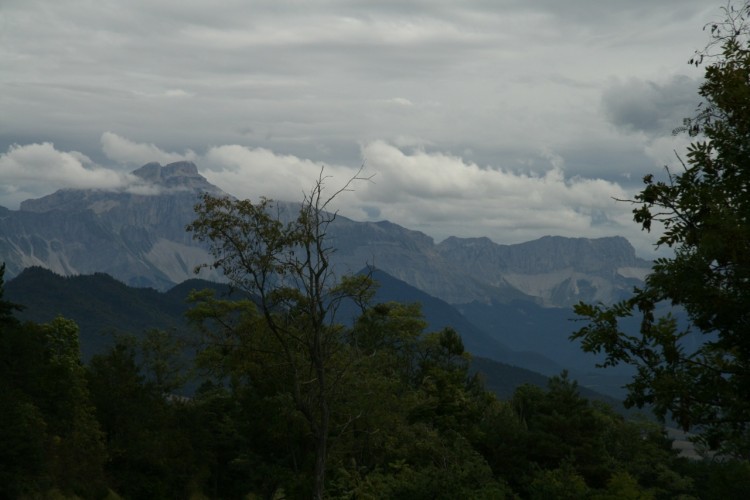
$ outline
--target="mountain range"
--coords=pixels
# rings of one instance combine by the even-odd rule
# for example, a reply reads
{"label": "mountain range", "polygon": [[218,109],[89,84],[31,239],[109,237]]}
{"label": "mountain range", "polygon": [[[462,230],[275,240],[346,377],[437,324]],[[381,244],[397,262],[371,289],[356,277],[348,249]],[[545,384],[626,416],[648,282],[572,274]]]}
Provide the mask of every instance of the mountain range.
{"label": "mountain range", "polygon": [[[194,276],[193,267],[211,260],[206,247],[195,241],[185,228],[195,217],[193,209],[199,194],[227,195],[200,175],[195,163],[178,162],[163,166],[152,162],[131,173],[139,181],[134,188],[117,191],[73,189],[60,190],[42,198],[24,201],[18,210],[0,209],[0,260],[6,262],[8,279],[30,266],[44,267],[64,276],[104,272],[129,285],[166,290]],[[650,263],[637,257],[632,246],[622,237],[591,239],[547,236],[534,241],[513,245],[499,245],[486,238],[450,238],[438,243],[428,236],[387,221],[360,222],[338,215],[328,235],[336,249],[333,262],[343,270],[355,272],[367,265],[371,265],[433,296],[452,304],[531,302],[547,307],[567,307],[581,300],[611,302],[627,295],[644,277],[650,269]],[[222,280],[220,275],[203,270],[202,279]]]}
{"label": "mountain range", "polygon": [[[103,353],[113,345],[117,335],[131,335],[139,338],[152,329],[166,330],[186,342],[185,356],[193,357],[193,341],[195,332],[188,323],[185,314],[191,306],[187,298],[192,291],[210,288],[220,298],[239,299],[244,296],[227,285],[198,279],[190,279],[163,292],[150,288],[130,287],[103,273],[64,277],[39,267],[30,267],[5,284],[6,299],[24,308],[15,315],[20,319],[44,324],[61,315],[75,321],[80,330],[80,344],[82,359],[87,362],[95,355]],[[509,398],[518,386],[527,383],[545,387],[549,377],[521,366],[539,366],[549,375],[559,374],[562,368],[549,359],[532,352],[515,352],[501,342],[472,324],[459,312],[441,300],[430,296],[376,269],[370,273],[379,285],[374,300],[378,302],[417,302],[421,304],[428,331],[436,331],[449,326],[460,332],[466,349],[471,352],[482,352],[484,356],[472,356],[472,370],[481,373],[487,387],[501,398]],[[580,393],[589,398],[604,401],[619,408],[620,404],[614,395],[605,390],[595,391],[583,386]]]}
{"label": "mountain range", "polygon": [[[486,238],[450,238],[438,243],[428,236],[387,221],[360,222],[338,215],[327,235],[336,252],[332,256],[338,271],[358,272],[367,266],[381,285],[377,300],[420,302],[432,329],[453,326],[462,336],[467,349],[477,356],[527,369],[549,376],[567,368],[584,385],[618,397],[630,372],[596,369],[597,357],[585,353],[567,339],[575,327],[571,305],[580,301],[612,302],[628,295],[650,270],[650,262],[637,258],[633,247],[622,237],[592,239],[549,236],[518,245],[499,245]],[[68,315],[73,308],[87,340],[81,343],[89,355],[102,347],[101,332],[128,322],[133,328],[183,328],[179,322],[195,266],[211,260],[207,247],[195,241],[185,228],[195,218],[194,207],[201,193],[229,196],[200,175],[194,163],[178,162],[163,166],[152,162],[132,172],[136,184],[120,191],[68,189],[22,203],[18,211],[0,207],[0,260],[6,263],[6,278],[23,277],[9,282],[9,291],[24,284],[24,299],[34,311]],[[70,281],[64,286],[41,273],[43,268],[63,276],[92,280],[88,287],[101,287],[101,293],[83,299],[71,286],[80,286],[81,281]],[[197,278],[217,283],[224,279],[218,272],[204,270]],[[130,299],[127,293],[106,294],[125,286],[145,289]],[[284,212],[293,214],[294,202],[279,202]],[[60,295],[71,299],[60,303]]]}

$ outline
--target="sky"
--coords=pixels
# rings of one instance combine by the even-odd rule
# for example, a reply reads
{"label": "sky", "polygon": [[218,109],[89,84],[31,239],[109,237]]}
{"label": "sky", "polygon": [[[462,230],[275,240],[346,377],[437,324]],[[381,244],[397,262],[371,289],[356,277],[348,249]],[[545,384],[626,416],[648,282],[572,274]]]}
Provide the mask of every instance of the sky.
{"label": "sky", "polygon": [[323,170],[330,193],[339,188],[362,167],[370,180],[356,182],[333,203],[342,215],[358,220],[387,220],[426,233],[438,242],[449,236],[488,237],[500,244],[518,243],[549,235],[576,237],[626,236],[642,257],[653,258],[656,234],[643,233],[632,220],[630,199],[641,188],[644,174],[663,175],[665,165],[674,166],[690,140],[671,131],[699,105],[698,89],[704,70],[686,62],[709,41],[703,25],[720,18],[722,3],[703,0],[480,0],[292,0],[0,0],[0,205],[16,210],[22,200],[40,197],[62,188],[126,189],[133,179],[127,173],[148,162],[193,161],[208,180],[238,198],[300,200]]}

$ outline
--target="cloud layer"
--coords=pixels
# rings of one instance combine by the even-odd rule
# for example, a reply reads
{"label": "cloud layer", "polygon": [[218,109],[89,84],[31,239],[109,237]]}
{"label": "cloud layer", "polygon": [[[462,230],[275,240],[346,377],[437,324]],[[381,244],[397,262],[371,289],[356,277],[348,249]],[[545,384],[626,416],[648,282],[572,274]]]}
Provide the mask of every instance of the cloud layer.
{"label": "cloud layer", "polygon": [[[610,177],[604,170],[624,165],[641,173],[651,165],[644,153],[644,142],[607,123],[654,132],[656,126],[675,127],[683,117],[671,110],[670,94],[645,82],[676,82],[701,76],[685,62],[706,41],[701,27],[719,12],[701,0],[635,1],[606,5],[588,0],[529,2],[502,0],[494,2],[405,1],[389,2],[331,0],[239,2],[232,0],[213,2],[150,0],[85,2],[81,0],[51,1],[4,1],[1,27],[0,115],[7,118],[0,130],[0,151],[15,143],[52,142],[96,157],[101,133],[108,130],[142,144],[159,144],[173,151],[203,150],[219,144],[239,144],[337,163],[357,162],[360,144],[381,140],[395,144],[404,139],[464,156],[470,151],[472,161],[522,169],[544,146],[581,161],[567,161],[569,173]],[[105,144],[112,154],[127,145]],[[655,99],[660,113],[648,117]],[[608,153],[596,157],[593,148],[606,149]],[[146,145],[142,159],[155,150]]]}
{"label": "cloud layer", "polygon": [[52,185],[58,188],[92,188],[115,189],[127,185],[127,177],[115,171],[95,166],[87,156],[75,151],[66,152],[57,150],[51,142],[11,146],[6,153],[0,155],[0,176],[3,180],[0,190],[0,195],[4,205],[15,208],[25,199],[49,193]]}
{"label": "cloud layer", "polygon": [[[344,215],[357,220],[388,220],[426,233],[439,241],[451,235],[465,237],[488,236],[499,243],[517,243],[550,234],[554,235],[595,237],[625,234],[644,252],[649,252],[650,240],[639,233],[631,221],[628,205],[614,201],[632,196],[621,184],[601,179],[567,176],[560,158],[548,152],[539,152],[539,171],[534,173],[516,172],[490,165],[482,166],[455,155],[415,148],[403,148],[381,140],[362,145],[361,153],[364,175],[373,179],[356,182],[353,190],[342,193],[334,206]],[[62,187],[96,188],[151,193],[136,178],[125,173],[122,166],[138,164],[146,151],[149,159],[160,159],[164,163],[186,159],[197,162],[200,171],[208,180],[234,196],[253,199],[263,196],[286,201],[299,200],[311,187],[322,172],[332,193],[357,173],[357,168],[281,154],[267,149],[233,145],[214,146],[201,155],[191,152],[185,155],[165,151],[152,144],[140,144],[112,133],[102,135],[102,146],[106,155],[121,166],[111,169],[95,165],[78,153],[59,151],[50,143],[13,147],[0,157],[0,173],[16,190],[15,195],[6,194],[5,198],[19,200],[45,194],[42,189],[53,182]]]}
{"label": "cloud layer", "polygon": [[184,154],[170,153],[166,153],[153,144],[137,143],[125,138],[111,132],[104,132],[101,137],[101,144],[104,154],[110,159],[119,163],[139,166],[151,162],[158,162],[164,164],[184,160],[191,161],[195,160],[196,156],[194,152],[187,150]]}
{"label": "cloud layer", "polygon": [[23,199],[75,184],[120,189],[130,184],[125,172],[148,161],[195,160],[210,180],[229,190],[296,199],[324,165],[335,179],[344,178],[364,161],[378,176],[351,196],[349,207],[354,214],[390,218],[438,237],[450,234],[480,236],[485,229],[498,241],[516,241],[545,234],[594,235],[628,231],[629,207],[606,205],[611,197],[635,190],[641,177],[672,161],[685,142],[668,134],[695,107],[702,70],[685,63],[707,40],[702,25],[720,16],[719,6],[696,0],[606,2],[567,0],[470,2],[407,0],[398,2],[334,0],[183,1],[161,0],[63,0],[4,0],[0,20],[0,205],[13,206]]}

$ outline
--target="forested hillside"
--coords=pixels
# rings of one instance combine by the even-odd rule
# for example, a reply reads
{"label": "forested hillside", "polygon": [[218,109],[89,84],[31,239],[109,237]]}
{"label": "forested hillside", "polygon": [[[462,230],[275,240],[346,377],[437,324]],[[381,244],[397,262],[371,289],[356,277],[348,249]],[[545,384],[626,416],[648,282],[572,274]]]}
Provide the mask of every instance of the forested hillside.
{"label": "forested hillside", "polygon": [[[134,283],[165,286],[189,272],[220,276],[230,287],[191,280],[162,294],[152,289],[131,289],[107,275],[64,277],[31,268],[6,288],[6,262],[0,263],[0,499],[407,499],[750,499],[750,174],[750,0],[739,8],[727,3],[724,20],[706,25],[712,41],[690,61],[705,68],[697,114],[678,128],[693,140],[678,166],[659,178],[649,174],[633,200],[633,218],[645,231],[658,230],[657,245],[671,248],[640,281],[643,265],[619,238],[569,241],[546,238],[511,250],[484,239],[446,240],[438,250],[428,236],[415,232],[393,244],[404,229],[382,222],[357,226],[358,236],[380,234],[377,245],[392,248],[387,261],[422,286],[419,291],[369,265],[360,271],[335,266],[339,248],[358,258],[356,249],[334,237],[338,214],[330,204],[356,182],[372,180],[359,169],[340,189],[327,194],[324,169],[299,203],[234,198],[209,188],[193,163],[148,164],[137,171],[141,181],[160,180],[197,205],[141,204],[143,194],[121,192],[116,201],[101,191],[64,191],[28,205],[18,217],[0,208],[2,227],[24,229],[0,243],[16,259],[7,263],[18,272],[34,258],[59,265],[66,274],[75,274],[80,245],[75,231],[82,231],[99,263],[120,257],[120,270],[135,269]],[[625,406],[652,410],[659,422],[670,419],[691,435],[695,453],[680,455],[661,423],[619,411],[580,388],[573,373],[563,370],[549,378],[495,361],[522,358],[524,347],[547,342],[545,353],[559,352],[563,361],[578,357],[561,338],[538,329],[560,323],[560,315],[536,307],[577,301],[578,330],[568,336],[605,368],[628,367]],[[187,226],[169,217],[171,240],[143,230],[145,220],[154,227],[176,212],[192,219]],[[594,260],[579,268],[570,254],[600,255],[603,249],[618,265]],[[50,212],[52,241],[27,230]],[[523,324],[504,342],[484,330],[500,330],[505,322]],[[92,215],[114,210],[113,221],[126,221],[113,232]],[[442,300],[423,292],[448,280]],[[545,256],[533,249],[548,245],[568,250]],[[81,218],[50,208],[70,205],[80,210]],[[513,304],[534,291],[537,303]],[[459,304],[473,322],[443,300]],[[431,272],[451,261],[446,275]],[[537,360],[549,370],[549,359],[537,353]],[[495,360],[470,355],[482,349]],[[668,309],[680,306],[684,318]]]}
{"label": "forested hillside", "polygon": [[[45,324],[18,321],[16,307],[0,296],[0,393],[2,412],[0,463],[0,497],[14,498],[52,492],[67,498],[239,498],[252,494],[259,498],[308,498],[313,482],[315,447],[310,426],[289,394],[289,373],[273,352],[258,351],[259,346],[269,342],[269,331],[259,326],[254,335],[236,336],[221,328],[258,325],[258,313],[246,303],[241,308],[214,297],[211,290],[200,295],[190,315],[207,333],[194,366],[186,367],[173,337],[155,329],[139,341],[122,336],[111,348],[82,365],[78,351],[78,327],[62,317]],[[450,328],[426,334],[418,307],[392,303],[368,308],[349,329],[335,365],[340,376],[330,408],[331,423],[325,485],[326,498],[656,498],[739,498],[749,488],[750,472],[745,463],[692,461],[677,457],[661,427],[651,422],[627,420],[602,403],[592,403],[579,395],[576,385],[564,374],[550,380],[546,388],[522,385],[506,400],[497,399],[469,370],[469,361],[459,336]],[[189,399],[172,396],[189,377],[199,382],[199,390]]]}
{"label": "forested hillside", "polygon": [[[210,289],[222,298],[240,300],[242,294],[226,285],[198,279],[189,280],[165,292],[161,292],[148,288],[129,287],[105,274],[64,277],[45,269],[34,267],[27,269],[6,284],[6,297],[13,302],[24,306],[16,315],[20,320],[46,324],[59,316],[74,320],[79,328],[79,342],[82,360],[86,363],[96,354],[103,354],[114,345],[118,336],[133,337],[140,340],[152,330],[161,330],[181,341],[184,356],[189,359],[194,356],[194,332],[185,316],[191,305],[187,299],[192,291]],[[453,307],[418,290],[378,270],[370,270],[377,285],[374,301],[381,302],[419,303],[427,329],[432,331],[450,327],[460,333],[467,351],[472,354],[471,372],[479,372],[487,388],[502,398],[508,398],[518,386],[529,383],[544,387],[549,377],[521,367],[529,365],[541,365],[549,375],[559,374],[564,368],[548,359],[530,352],[512,351],[475,327]],[[581,394],[590,399],[601,400],[620,408],[619,400],[584,387],[580,387]],[[518,331],[515,324],[510,323],[502,330],[506,333]],[[188,394],[196,388],[191,384],[183,393]],[[348,313],[356,318],[356,308],[351,308]]]}

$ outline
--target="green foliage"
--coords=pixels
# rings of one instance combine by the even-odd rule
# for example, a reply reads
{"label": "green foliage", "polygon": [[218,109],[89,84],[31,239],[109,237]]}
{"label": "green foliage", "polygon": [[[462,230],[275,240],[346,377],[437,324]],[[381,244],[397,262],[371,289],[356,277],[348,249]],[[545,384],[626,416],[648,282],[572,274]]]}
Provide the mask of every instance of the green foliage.
{"label": "green foliage", "polygon": [[718,500],[732,498],[746,498],[750,493],[750,464],[746,461],[685,461],[681,466],[683,474],[693,478],[695,486],[694,492],[695,498]]}
{"label": "green foliage", "polygon": [[422,334],[424,324],[417,307],[394,304],[380,304],[366,311],[355,326],[353,333],[355,341],[367,354],[357,365],[356,377],[352,379],[349,413],[359,412],[345,431],[337,436],[333,457],[338,466],[333,472],[331,495],[336,498],[501,498],[511,493],[502,480],[495,478],[486,460],[473,444],[485,437],[476,426],[482,420],[486,409],[497,403],[468,372],[468,360],[459,336],[450,328],[433,334]]}
{"label": "green foliage", "polygon": [[[483,421],[488,409],[499,403],[468,372],[468,358],[458,334],[451,329],[424,335],[425,324],[418,306],[389,303],[366,308],[351,329],[344,329],[337,349],[341,356],[330,359],[339,369],[335,397],[330,399],[330,443],[327,460],[327,495],[332,497],[393,498],[502,498],[507,490],[503,480],[497,480],[483,455],[473,446],[486,436],[475,424]],[[252,302],[233,304],[204,293],[196,295],[196,306],[191,315],[203,328],[205,342],[199,361],[204,370],[229,384],[223,392],[226,404],[236,400],[241,405],[221,411],[222,419],[232,414],[232,437],[225,464],[243,465],[245,489],[268,495],[282,489],[290,495],[307,496],[314,477],[315,441],[309,423],[296,404],[285,358],[279,356],[278,342]],[[217,436],[211,442],[226,442]]]}
{"label": "green foliage", "polygon": [[324,196],[324,177],[321,172],[317,182],[292,215],[265,197],[255,204],[248,200],[235,200],[204,195],[196,208],[197,219],[187,227],[197,239],[208,242],[214,260],[210,267],[221,269],[232,285],[256,297],[262,322],[259,329],[243,329],[238,333],[230,333],[229,337],[256,336],[256,331],[265,332],[258,337],[268,340],[259,347],[256,340],[240,343],[261,354],[261,358],[283,368],[277,380],[284,384],[294,403],[295,411],[305,419],[311,433],[315,456],[313,476],[313,498],[323,498],[329,448],[329,436],[334,425],[332,407],[342,394],[341,383],[346,377],[354,353],[344,341],[346,330],[337,320],[336,313],[344,302],[351,301],[363,307],[372,296],[372,281],[366,277],[350,276],[339,280],[331,267],[330,257],[334,250],[326,238],[327,230],[337,215],[327,211],[330,203],[358,177],[351,178],[345,186],[329,197]]}
{"label": "green foliage", "polygon": [[[127,498],[168,497],[177,493],[186,494],[186,484],[199,470],[190,433],[194,431],[185,425],[193,417],[178,400],[168,397],[166,390],[174,386],[171,377],[158,377],[153,373],[154,367],[173,366],[176,362],[170,358],[180,356],[180,349],[164,347],[171,343],[165,335],[154,331],[139,343],[132,337],[118,337],[114,346],[106,353],[92,357],[87,373],[92,401],[105,436],[109,457],[106,469],[110,486]],[[155,342],[160,348],[158,357],[153,354]]]}
{"label": "green foliage", "polygon": [[183,386],[187,380],[187,363],[184,354],[186,340],[177,337],[176,332],[156,329],[151,328],[147,331],[140,343],[144,369],[155,389],[164,395],[172,394]]}
{"label": "green foliage", "polygon": [[7,301],[4,298],[5,289],[4,284],[4,277],[6,266],[4,262],[0,266],[0,327],[5,328],[17,324],[17,321],[13,313],[23,310],[21,306]]}
{"label": "green foliage", "polygon": [[46,424],[39,408],[21,394],[4,388],[0,392],[0,406],[3,410],[0,414],[0,442],[4,443],[0,451],[0,496],[6,498],[16,498],[22,494],[35,491],[45,474],[46,465]]}
{"label": "green foliage", "polygon": [[[78,352],[78,328],[72,321],[60,317],[47,324],[21,323],[11,315],[17,308],[2,300],[2,287],[0,288],[0,406],[0,443],[0,496],[12,498],[27,494],[38,494],[54,487],[66,495],[93,497],[103,494],[106,489],[102,469],[105,458],[105,449],[98,423],[95,417]],[[0,269],[0,285],[2,285],[2,269]]]}
{"label": "green foliage", "polygon": [[[675,173],[667,169],[667,180],[658,181],[651,175],[644,177],[645,188],[635,197],[634,220],[649,231],[657,221],[664,228],[656,243],[674,248],[674,257],[657,259],[642,291],[637,289],[633,298],[612,306],[579,304],[575,311],[589,322],[571,337],[581,340],[584,351],[606,352],[605,366],[623,362],[634,365],[639,369],[629,388],[628,405],[651,405],[659,417],[670,416],[685,429],[697,428],[702,442],[707,448],[732,456],[750,458],[750,405],[746,395],[750,393],[750,341],[746,331],[750,320],[750,132],[750,49],[746,20],[750,7],[746,2],[739,10],[728,5],[724,22],[711,25],[712,43],[692,61],[699,65],[708,56],[704,82],[699,91],[705,102],[697,116],[687,121],[684,129],[697,139],[689,147],[681,172]],[[680,330],[672,317],[656,317],[655,307],[663,300],[685,309],[692,324],[691,328],[704,334],[700,347],[691,349],[685,339],[691,330]],[[620,319],[637,314],[641,319],[639,334],[627,334],[620,329]],[[710,52],[717,47],[721,50],[717,54]]]}
{"label": "green foliage", "polygon": [[[308,498],[314,487],[317,450],[311,423],[295,401],[293,380],[279,343],[253,301],[220,301],[210,293],[197,292],[191,317],[203,330],[197,366],[206,379],[192,398],[183,400],[164,393],[182,356],[171,335],[154,330],[145,341],[120,336],[110,352],[94,357],[86,373],[88,384],[77,383],[63,373],[80,373],[81,365],[75,362],[75,326],[65,320],[24,330],[24,335],[1,335],[2,344],[21,357],[4,356],[2,367],[18,374],[20,383],[0,393],[6,411],[0,414],[0,475],[2,496],[43,495],[58,498],[116,497],[100,478],[97,486],[79,479],[102,477],[95,444],[103,432],[107,453],[106,484],[124,498]],[[326,465],[326,498],[728,498],[745,496],[749,469],[735,462],[701,463],[677,459],[661,427],[651,422],[627,421],[602,403],[590,403],[579,395],[577,384],[565,375],[551,379],[546,389],[523,385],[508,402],[498,401],[469,370],[470,359],[457,332],[449,329],[427,334],[418,305],[387,303],[366,308],[354,324],[341,330],[330,367],[339,377],[329,400],[330,428]],[[93,415],[92,402],[99,424],[75,416]],[[78,410],[70,403],[87,394]],[[67,427],[78,429],[77,435],[63,433]],[[55,393],[56,398],[38,389],[40,385]]]}
{"label": "green foliage", "polygon": [[581,475],[567,462],[563,462],[560,467],[550,470],[540,470],[534,475],[528,488],[529,494],[529,498],[535,500],[541,500],[553,498],[564,500],[573,500],[588,497],[589,489]]}
{"label": "green foliage", "polygon": [[[655,498],[654,494],[650,491],[644,490],[632,476],[626,472],[615,472],[607,482],[607,486],[605,490],[591,495],[592,500],[651,500]],[[682,500],[687,500],[684,496]]]}

